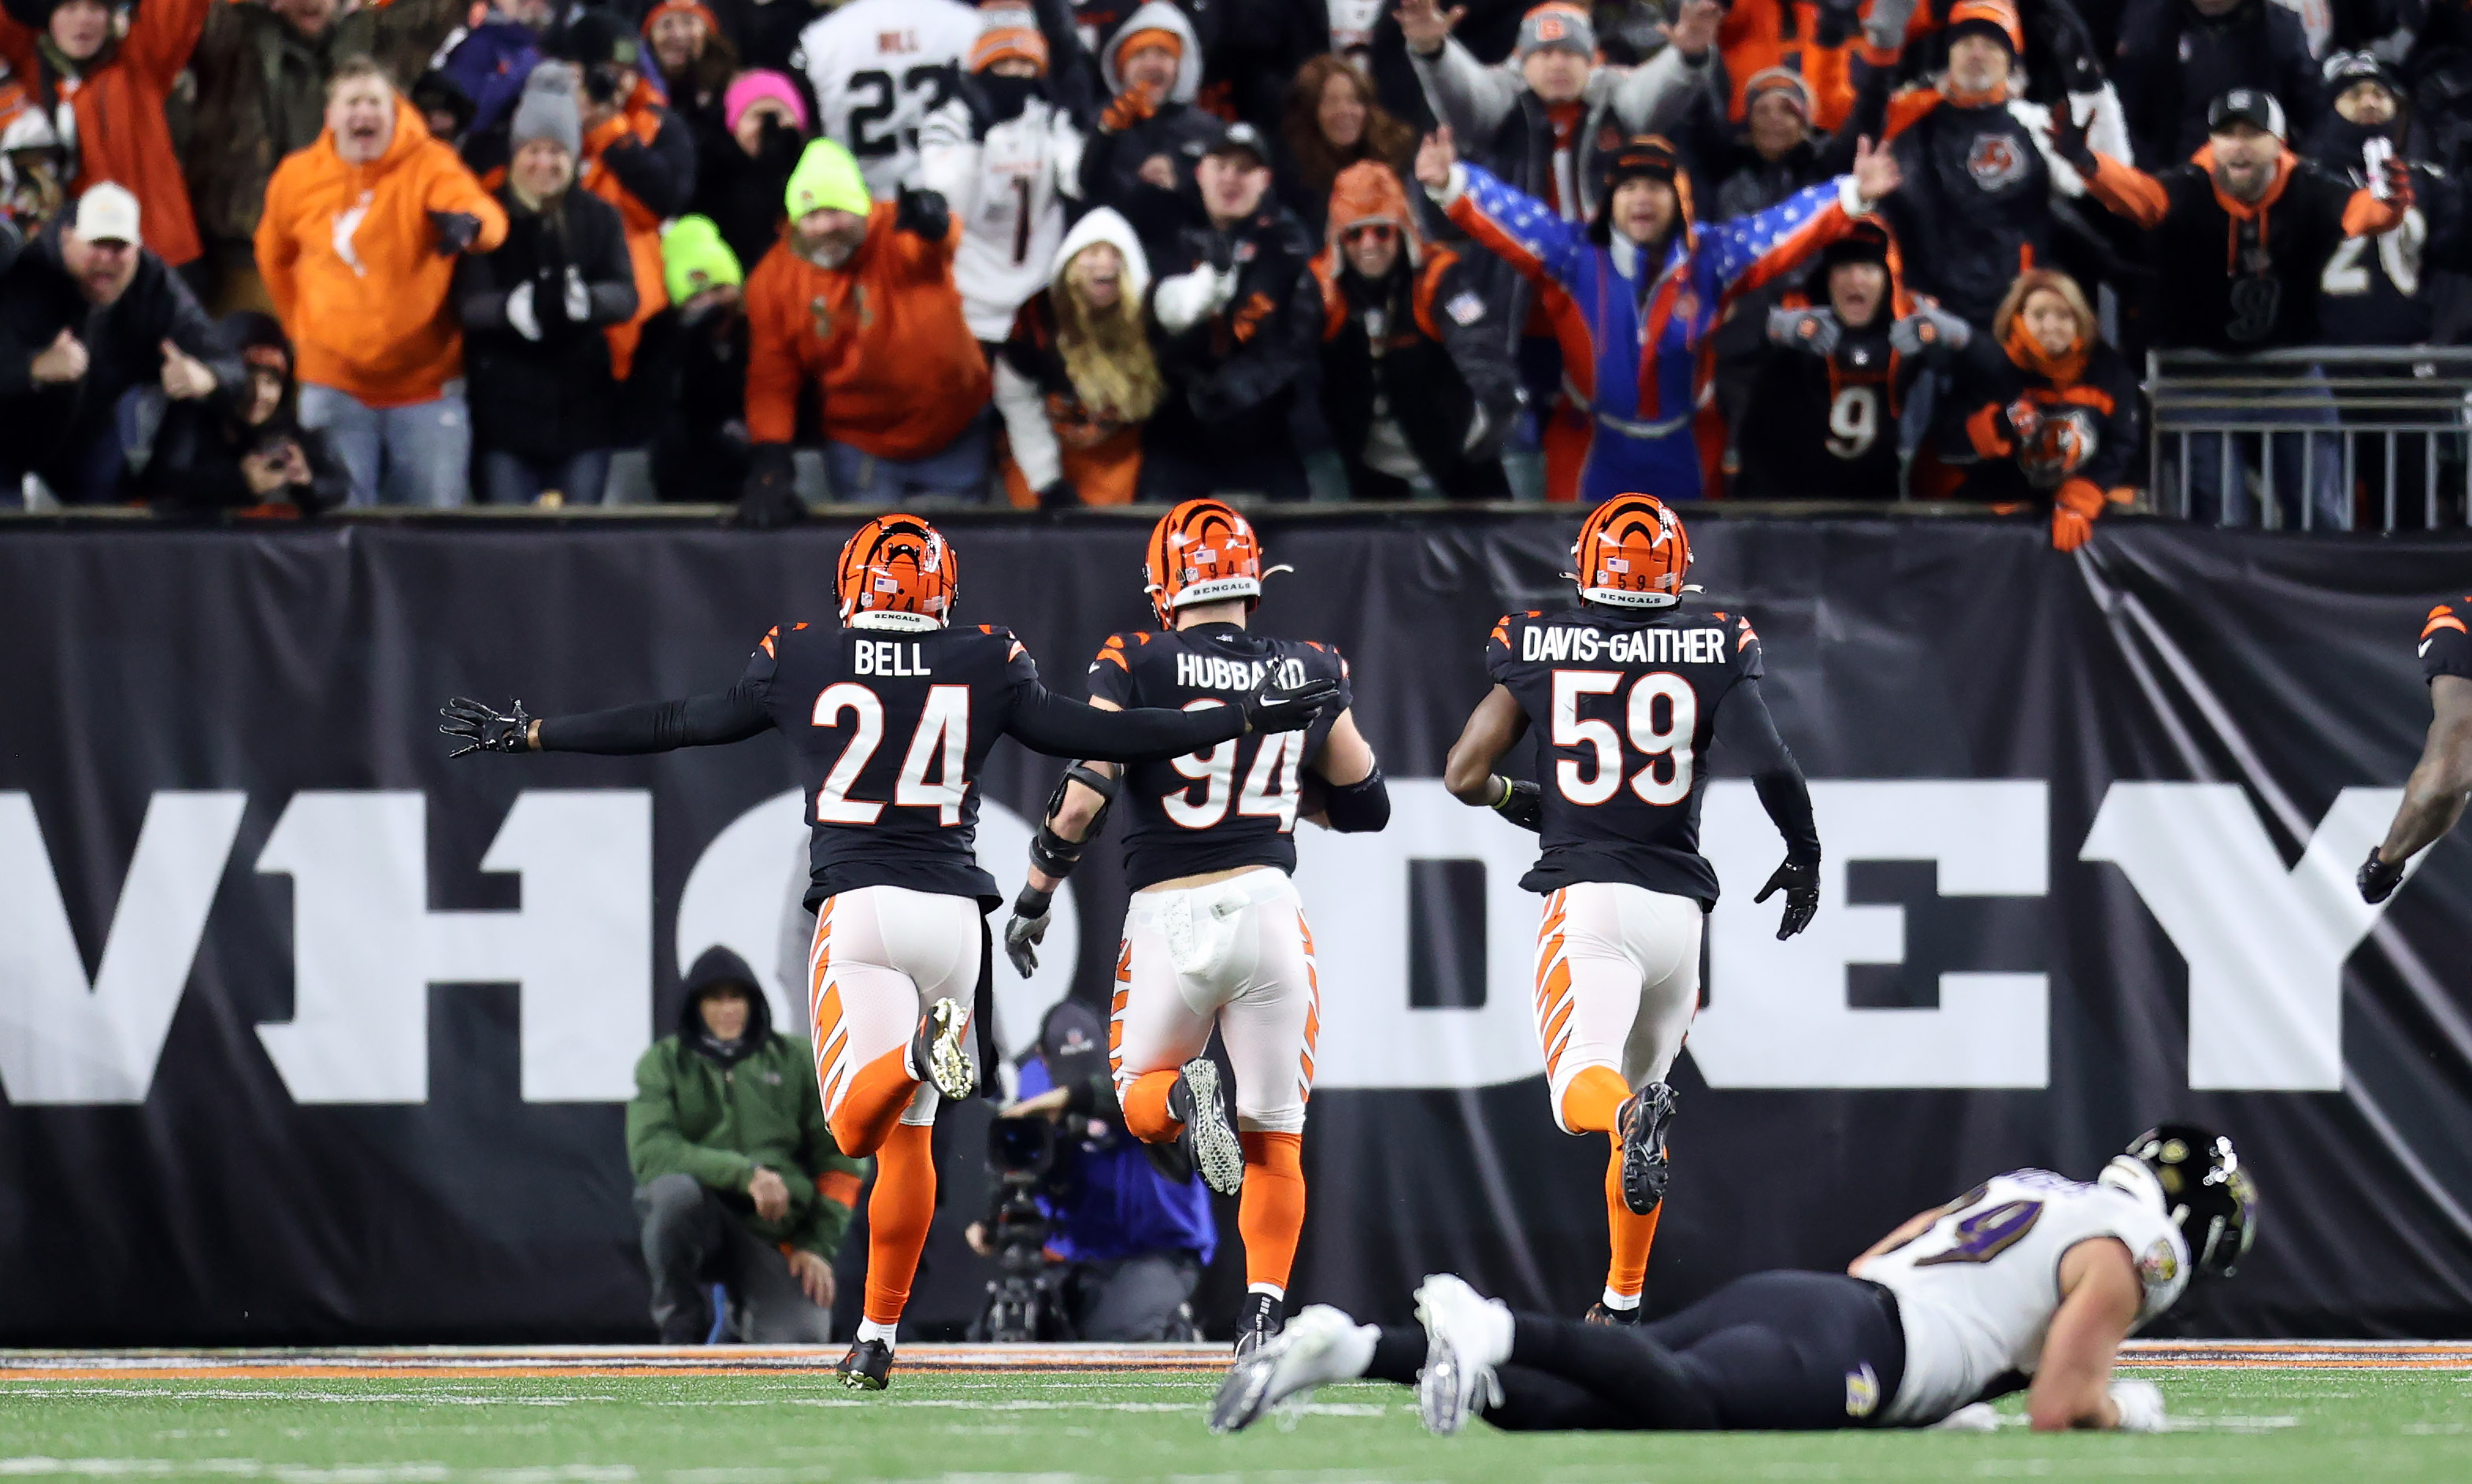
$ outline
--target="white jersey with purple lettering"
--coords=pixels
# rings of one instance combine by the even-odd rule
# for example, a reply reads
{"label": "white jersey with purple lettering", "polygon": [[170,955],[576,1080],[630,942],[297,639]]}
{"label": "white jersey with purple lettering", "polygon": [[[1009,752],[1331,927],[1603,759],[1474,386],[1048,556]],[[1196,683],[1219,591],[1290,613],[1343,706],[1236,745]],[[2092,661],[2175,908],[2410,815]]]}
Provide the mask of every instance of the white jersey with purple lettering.
{"label": "white jersey with purple lettering", "polygon": [[1865,1262],[1855,1275],[1887,1287],[1897,1297],[1907,1342],[1903,1381],[1881,1421],[1890,1425],[1925,1426],[1990,1393],[2004,1378],[2034,1373],[2051,1321],[2060,1303],[2059,1269],[2067,1251],[2088,1239],[2116,1238],[2133,1259],[2144,1298],[2133,1331],[2171,1307],[2186,1286],[2190,1260],[2183,1236],[2166,1216],[2138,1196],[2111,1186],[2080,1183],[2041,1169],[2021,1169],[1994,1177],[1962,1196],[1918,1236]]}

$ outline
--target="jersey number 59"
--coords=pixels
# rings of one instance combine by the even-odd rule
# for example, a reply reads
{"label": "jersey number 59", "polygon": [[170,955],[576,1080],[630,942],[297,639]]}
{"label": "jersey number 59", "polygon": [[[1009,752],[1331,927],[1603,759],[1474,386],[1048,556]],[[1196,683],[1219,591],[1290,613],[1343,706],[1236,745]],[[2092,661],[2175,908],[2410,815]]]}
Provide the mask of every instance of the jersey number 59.
{"label": "jersey number 59", "polygon": [[1661,671],[1639,676],[1623,704],[1624,727],[1619,733],[1611,719],[1580,716],[1581,696],[1615,695],[1626,676],[1620,671],[1559,670],[1553,672],[1551,742],[1557,748],[1586,746],[1594,751],[1593,766],[1583,774],[1581,761],[1565,757],[1556,761],[1555,781],[1565,799],[1581,806],[1599,806],[1612,799],[1625,781],[1624,740],[1647,761],[1628,781],[1634,794],[1652,806],[1671,806],[1690,796],[1694,779],[1692,745],[1698,722],[1696,691],[1681,675]]}
{"label": "jersey number 59", "polygon": [[[896,807],[937,808],[940,826],[958,826],[966,795],[965,758],[969,729],[969,686],[938,684],[928,687],[927,698],[907,747],[890,802]],[[819,823],[874,825],[887,804],[851,799],[849,795],[883,742],[886,720],[883,702],[869,687],[843,681],[826,688],[818,695],[811,719],[814,726],[838,729],[844,714],[854,717],[851,739],[826,777],[817,798],[816,816]],[[926,775],[932,765],[940,775],[932,783]]]}

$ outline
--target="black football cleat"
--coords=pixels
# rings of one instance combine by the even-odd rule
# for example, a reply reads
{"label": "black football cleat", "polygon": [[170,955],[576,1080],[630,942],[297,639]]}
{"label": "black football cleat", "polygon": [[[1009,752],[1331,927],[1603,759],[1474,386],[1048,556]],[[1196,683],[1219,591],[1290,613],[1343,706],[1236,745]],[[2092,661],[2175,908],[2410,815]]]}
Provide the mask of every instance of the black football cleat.
{"label": "black football cleat", "polygon": [[1248,1291],[1244,1301],[1236,1332],[1234,1354],[1241,1360],[1282,1333],[1285,1325],[1281,1300],[1268,1294]]}
{"label": "black football cleat", "polygon": [[1591,1306],[1583,1317],[1583,1323],[1596,1326],[1619,1327],[1635,1326],[1643,1323],[1644,1304],[1628,1308],[1615,1308],[1601,1301]]}
{"label": "black football cleat", "polygon": [[939,998],[921,1018],[908,1050],[909,1070],[921,1081],[933,1084],[944,1098],[957,1101],[967,1099],[976,1091],[976,1072],[968,1045],[967,1014],[956,1001]]}
{"label": "black football cleat", "polygon": [[1242,1188],[1244,1158],[1241,1142],[1219,1096],[1219,1068],[1206,1057],[1198,1057],[1184,1064],[1168,1097],[1169,1112],[1183,1125],[1178,1141],[1190,1163],[1212,1191],[1224,1196],[1237,1195]]}
{"label": "black football cleat", "polygon": [[868,1339],[855,1342],[849,1351],[834,1368],[844,1387],[852,1390],[882,1391],[889,1387],[893,1356],[892,1349],[881,1340]]}
{"label": "black football cleat", "polygon": [[1664,1197],[1670,1176],[1667,1133],[1676,1106],[1676,1095],[1667,1083],[1650,1083],[1622,1104],[1617,1117],[1623,1142],[1622,1187],[1625,1204],[1633,1213],[1644,1216],[1656,1211]]}

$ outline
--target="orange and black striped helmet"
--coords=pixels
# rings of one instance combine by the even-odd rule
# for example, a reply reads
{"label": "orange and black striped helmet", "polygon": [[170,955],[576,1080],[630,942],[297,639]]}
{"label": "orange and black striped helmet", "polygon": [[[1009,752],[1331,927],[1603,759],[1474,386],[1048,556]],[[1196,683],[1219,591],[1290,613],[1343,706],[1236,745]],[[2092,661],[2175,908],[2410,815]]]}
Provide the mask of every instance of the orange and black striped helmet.
{"label": "orange and black striped helmet", "polygon": [[1614,496],[1596,507],[1583,522],[1573,550],[1575,569],[1571,574],[1584,601],[1621,607],[1662,608],[1678,603],[1691,560],[1688,539],[1681,522],[1666,505],[1652,496],[1632,493]]}
{"label": "orange and black striped helmet", "polygon": [[862,615],[912,615],[916,623],[896,622],[890,626],[939,627],[950,622],[958,585],[958,559],[946,540],[925,519],[902,512],[876,517],[859,529],[844,545],[839,559],[836,583],[840,616],[845,624]]}
{"label": "orange and black striped helmet", "polygon": [[1218,499],[1204,498],[1179,503],[1155,524],[1146,550],[1146,589],[1161,627],[1173,627],[1175,609],[1192,604],[1242,598],[1258,604],[1262,587],[1263,569],[1261,544],[1248,521],[1233,507]]}

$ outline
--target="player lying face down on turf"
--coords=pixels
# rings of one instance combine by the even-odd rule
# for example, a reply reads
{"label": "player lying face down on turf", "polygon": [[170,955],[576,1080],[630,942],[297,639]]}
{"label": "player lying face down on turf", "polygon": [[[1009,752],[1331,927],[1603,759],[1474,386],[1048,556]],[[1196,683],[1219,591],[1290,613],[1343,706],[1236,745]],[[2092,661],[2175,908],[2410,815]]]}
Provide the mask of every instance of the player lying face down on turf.
{"label": "player lying face down on turf", "polygon": [[993,879],[974,861],[978,777],[1000,735],[1054,756],[1135,762],[1174,758],[1242,737],[1307,728],[1342,693],[1334,680],[1264,678],[1210,711],[1100,710],[1047,691],[1023,645],[1002,626],[950,626],[959,567],[950,544],[923,518],[896,513],[870,520],[843,547],[837,576],[838,624],[783,623],[766,633],[729,690],[578,716],[530,718],[518,702],[509,717],[461,697],[446,707],[443,730],[471,751],[635,754],[742,741],[777,728],[796,751],[811,805],[811,881],[804,902],[819,913],[809,970],[813,1045],[822,1104],[836,1142],[846,1153],[881,1162],[868,1208],[869,1256],[864,1324],[840,1369],[847,1384],[881,1390],[889,1377],[894,1336],[936,1201],[930,1136],[939,1097],[967,1097],[977,1085],[969,1034],[976,1000],[988,992],[986,912],[1002,903]]}
{"label": "player lying face down on turf", "polygon": [[[1712,741],[1754,782],[1760,799],[1787,842],[1787,858],[1755,900],[1787,894],[1780,939],[1801,931],[1818,907],[1820,847],[1804,781],[1759,692],[1763,651],[1746,616],[1683,604],[1691,551],[1681,521],[1655,498],[1628,493],[1601,505],[1585,518],[1574,548],[1577,604],[1505,616],[1493,628],[1485,656],[1492,684],[1446,758],[1445,785],[1461,802],[1493,810],[1540,836],[1540,857],[1520,885],[1544,894],[1534,1006],[1555,1119],[1567,1133],[1606,1133],[1613,1144],[1604,1180],[1611,1257],[1604,1293],[1589,1317],[1607,1324],[1636,1320],[1668,1170],[1666,1140],[1676,1098],[1665,1080],[1698,1003],[1702,919],[1718,897],[1717,876],[1699,851],[1699,815]],[[1492,770],[1533,722],[1543,727],[1536,781],[1506,779]]]}
{"label": "player lying face down on turf", "polygon": [[2434,713],[2421,758],[2412,773],[2386,839],[2372,849],[2358,875],[2358,886],[2365,902],[2383,903],[2402,882],[2412,857],[2448,833],[2461,816],[2472,789],[2472,594],[2432,607],[2421,630],[2419,648]]}
{"label": "player lying face down on turf", "polygon": [[2087,1185],[2033,1168],[2007,1172],[1900,1225],[1840,1274],[1784,1271],[1750,1274],[1652,1325],[1607,1328],[1510,1309],[1452,1276],[1429,1277],[1416,1293],[1417,1324],[1392,1329],[1360,1325],[1326,1305],[1306,1307],[1280,1336],[1236,1363],[1215,1398],[1210,1425],[1223,1432],[1247,1426],[1273,1403],[1331,1381],[1369,1377],[1415,1386],[1424,1425],[1447,1436],[1479,1412],[1503,1430],[1812,1430],[1943,1425],[1980,1431],[1997,1425],[1987,1402],[2023,1389],[2034,1429],[2163,1430],[2163,1398],[2152,1382],[2112,1378],[2121,1341],[2177,1302],[2196,1273],[2230,1277],[2253,1237],[2256,1195],[2229,1140],[2189,1125],[2166,1125],[2144,1134]]}
{"label": "player lying face down on turf", "polygon": [[[1298,814],[1340,831],[1379,831],[1390,813],[1382,774],[1349,710],[1347,665],[1334,646],[1250,633],[1264,574],[1260,541],[1248,521],[1224,502],[1204,498],[1179,504],[1153,528],[1145,577],[1159,628],[1110,635],[1090,667],[1092,705],[1110,712],[1158,706],[1206,714],[1268,681],[1336,686],[1337,702],[1305,730],[1232,740],[1206,751],[1121,767],[1105,762],[1078,762],[1059,782],[1032,851],[1030,877],[1006,930],[1007,951],[1026,978],[1050,919],[1052,892],[1072,870],[1120,792],[1132,816],[1124,840],[1129,902],[1110,1029],[1111,1065],[1128,1128],[1146,1142],[1176,1148],[1219,1194],[1236,1194],[1249,1286],[1236,1342],[1241,1355],[1276,1332],[1306,1202],[1299,1149],[1316,1052],[1319,994],[1310,930],[1293,882]],[[1234,1128],[1222,1103],[1217,1066],[1202,1053],[1215,1026],[1234,1070]]]}

